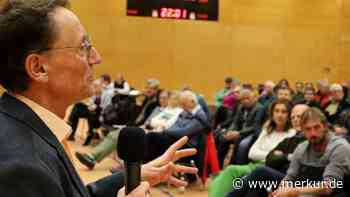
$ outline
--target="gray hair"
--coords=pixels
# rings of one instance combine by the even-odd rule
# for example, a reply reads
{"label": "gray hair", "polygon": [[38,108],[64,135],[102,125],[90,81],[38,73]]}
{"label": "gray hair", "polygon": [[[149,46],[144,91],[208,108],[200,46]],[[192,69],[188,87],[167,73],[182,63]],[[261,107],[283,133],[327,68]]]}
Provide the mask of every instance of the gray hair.
{"label": "gray hair", "polygon": [[147,82],[146,82],[149,87],[157,87],[157,89],[160,85],[160,81],[156,79],[152,78],[150,79],[148,79]]}
{"label": "gray hair", "polygon": [[320,120],[322,124],[327,125],[328,122],[327,121],[326,117],[319,109],[314,107],[311,107],[304,111],[301,117],[300,124],[301,126],[305,125],[307,121],[312,120]]}
{"label": "gray hair", "polygon": [[325,80],[317,80],[317,84],[318,84],[325,87],[329,87],[329,83]]}
{"label": "gray hair", "polygon": [[272,80],[269,80],[265,81],[264,85],[271,85],[273,88],[275,85],[275,84]]}
{"label": "gray hair", "polygon": [[255,96],[253,90],[252,90],[248,88],[244,88],[240,90],[240,97],[247,96],[245,95],[250,95]]}
{"label": "gray hair", "polygon": [[184,92],[183,90],[180,94],[180,98],[183,98],[196,102],[194,103],[198,104],[198,101],[197,96],[194,92],[189,90],[185,90]]}
{"label": "gray hair", "polygon": [[330,86],[330,91],[334,92],[337,91],[343,91],[343,89],[341,85],[335,83]]}

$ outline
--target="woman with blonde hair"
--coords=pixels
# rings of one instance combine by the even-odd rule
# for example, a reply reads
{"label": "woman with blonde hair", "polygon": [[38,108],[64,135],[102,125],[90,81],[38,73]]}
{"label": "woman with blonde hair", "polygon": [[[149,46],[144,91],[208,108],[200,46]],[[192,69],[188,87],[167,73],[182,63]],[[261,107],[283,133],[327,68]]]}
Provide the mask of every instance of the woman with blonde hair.
{"label": "woman with blonde hair", "polygon": [[146,121],[145,126],[148,129],[154,132],[159,132],[169,128],[175,123],[183,109],[179,107],[179,92],[175,91],[170,91],[169,94],[168,98],[167,105],[163,110],[156,115]]}

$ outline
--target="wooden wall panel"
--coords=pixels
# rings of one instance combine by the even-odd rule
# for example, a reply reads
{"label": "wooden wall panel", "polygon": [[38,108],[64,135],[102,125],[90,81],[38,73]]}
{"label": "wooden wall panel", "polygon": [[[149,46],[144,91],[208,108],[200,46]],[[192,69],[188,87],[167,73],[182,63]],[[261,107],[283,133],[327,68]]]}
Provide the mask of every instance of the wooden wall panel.
{"label": "wooden wall panel", "polygon": [[[176,24],[176,34],[174,38],[174,75],[170,78],[174,79],[177,87],[187,84],[191,85],[196,90],[200,92],[208,88],[220,88],[222,85],[222,78],[226,75],[232,75],[230,54],[231,50],[231,27],[212,22],[202,23],[194,23],[186,21],[181,21]],[[217,40],[214,43],[213,40]]]}
{"label": "wooden wall panel", "polygon": [[[283,36],[281,31],[277,29],[267,28],[257,28],[253,26],[245,26],[241,25],[233,29],[233,44],[232,58],[234,69],[234,76],[236,76],[244,82],[254,83],[256,84],[268,79],[272,79],[276,80],[279,79],[282,73],[284,62],[284,58],[281,53],[283,52]],[[260,39],[252,39],[256,37]]]}

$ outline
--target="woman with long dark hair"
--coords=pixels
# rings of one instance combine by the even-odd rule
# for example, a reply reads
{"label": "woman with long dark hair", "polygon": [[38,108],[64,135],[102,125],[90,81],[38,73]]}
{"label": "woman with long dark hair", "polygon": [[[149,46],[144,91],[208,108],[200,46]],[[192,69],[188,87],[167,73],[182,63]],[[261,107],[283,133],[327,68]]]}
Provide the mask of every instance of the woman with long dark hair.
{"label": "woman with long dark hair", "polygon": [[209,196],[216,197],[221,197],[225,196],[228,192],[232,190],[232,185],[234,180],[238,178],[242,177],[248,174],[254,170],[258,166],[264,164],[265,159],[269,152],[275,148],[278,144],[286,138],[295,135],[295,130],[291,127],[290,116],[292,108],[290,101],[284,100],[276,100],[271,106],[270,108],[268,121],[265,124],[257,140],[250,149],[248,157],[252,160],[249,164],[243,165],[230,165],[217,176],[209,186]]}

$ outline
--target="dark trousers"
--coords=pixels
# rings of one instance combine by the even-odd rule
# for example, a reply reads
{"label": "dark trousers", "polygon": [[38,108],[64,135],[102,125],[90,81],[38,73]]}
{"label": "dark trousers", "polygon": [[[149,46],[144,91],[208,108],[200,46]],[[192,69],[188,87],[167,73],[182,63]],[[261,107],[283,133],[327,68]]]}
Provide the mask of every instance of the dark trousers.
{"label": "dark trousers", "polygon": [[221,141],[218,145],[217,150],[217,154],[220,168],[223,169],[224,160],[226,155],[228,152],[229,148],[231,144],[235,144],[234,143],[233,141]]}
{"label": "dark trousers", "polygon": [[223,169],[224,160],[229,150],[230,145],[233,144],[234,146],[234,150],[232,155],[230,159],[230,164],[242,164],[237,161],[235,157],[238,147],[240,143],[246,136],[241,136],[235,141],[230,141],[224,140],[218,143],[217,154],[219,162],[220,168]]}
{"label": "dark trousers", "polygon": [[[243,187],[239,189],[235,189],[229,193],[228,193],[226,197],[263,197],[268,196],[268,193],[265,188],[250,188],[253,186],[249,185],[254,181],[275,181],[276,183],[276,187],[278,187],[279,182],[284,178],[285,174],[271,168],[264,166],[256,168],[256,169],[250,174],[246,176],[242,179],[243,181]],[[272,188],[273,190],[277,188]]]}
{"label": "dark trousers", "polygon": [[93,131],[94,128],[99,128],[100,126],[99,117],[101,109],[96,109],[95,111],[91,111],[89,110],[87,105],[83,103],[78,103],[76,104],[75,104],[69,117],[69,122],[72,128],[72,132],[69,138],[74,139],[75,134],[79,121],[80,118],[86,118],[88,121],[89,128],[88,132],[89,132],[87,139],[86,139],[84,144],[89,144],[89,143],[93,137],[94,134]]}
{"label": "dark trousers", "polygon": [[214,128],[215,128],[222,123],[227,119],[229,114],[229,110],[226,107],[220,106],[217,110],[215,117],[214,124]]}

